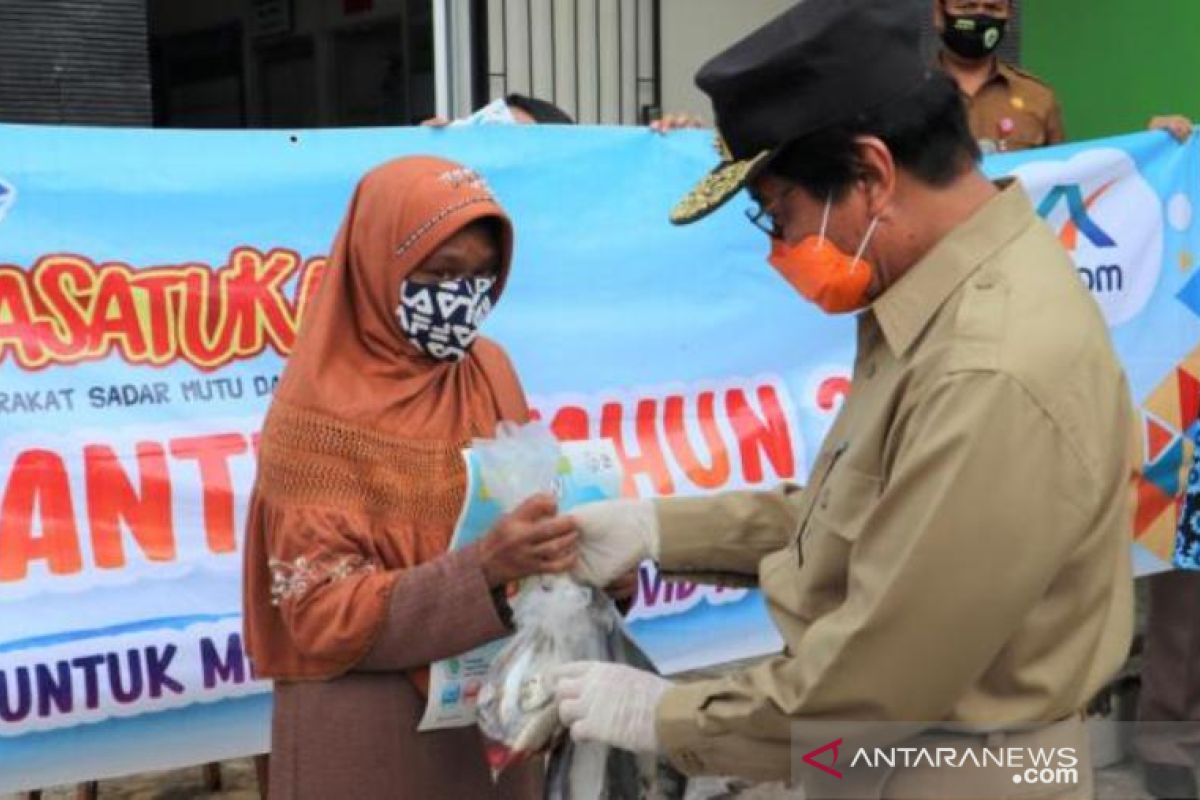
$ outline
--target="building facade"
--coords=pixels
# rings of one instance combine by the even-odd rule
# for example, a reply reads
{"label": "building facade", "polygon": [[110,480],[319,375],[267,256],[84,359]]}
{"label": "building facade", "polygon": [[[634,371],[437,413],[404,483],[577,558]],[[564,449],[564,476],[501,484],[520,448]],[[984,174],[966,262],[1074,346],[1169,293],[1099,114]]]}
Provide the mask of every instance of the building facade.
{"label": "building facade", "polygon": [[[259,127],[286,128],[414,124],[435,115],[461,116],[499,96],[517,92],[553,101],[583,124],[642,124],[664,113],[708,114],[708,104],[693,84],[694,73],[707,58],[787,8],[795,0],[5,0],[0,3],[0,120],[222,128]],[[1016,57],[1019,31],[1007,43],[1009,59]]]}

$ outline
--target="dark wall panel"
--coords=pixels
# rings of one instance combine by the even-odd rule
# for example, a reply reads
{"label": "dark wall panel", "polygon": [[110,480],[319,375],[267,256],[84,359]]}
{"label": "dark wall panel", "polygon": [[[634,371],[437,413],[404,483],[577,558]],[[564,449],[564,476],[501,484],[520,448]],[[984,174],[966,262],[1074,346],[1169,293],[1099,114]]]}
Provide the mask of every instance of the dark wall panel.
{"label": "dark wall panel", "polygon": [[151,121],[151,97],[145,0],[0,0],[0,121],[122,125],[149,125]]}

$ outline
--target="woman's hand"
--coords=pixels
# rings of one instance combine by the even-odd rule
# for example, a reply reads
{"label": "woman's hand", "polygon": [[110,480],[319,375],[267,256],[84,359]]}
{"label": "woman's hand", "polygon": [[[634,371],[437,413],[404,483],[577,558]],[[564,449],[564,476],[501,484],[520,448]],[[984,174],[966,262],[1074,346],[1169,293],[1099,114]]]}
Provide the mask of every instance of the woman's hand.
{"label": "woman's hand", "polygon": [[529,499],[514,511],[500,519],[482,541],[482,567],[489,587],[494,588],[538,574],[558,574],[570,571],[576,565],[578,536],[574,519],[557,516],[557,503],[551,495],[538,495]]}

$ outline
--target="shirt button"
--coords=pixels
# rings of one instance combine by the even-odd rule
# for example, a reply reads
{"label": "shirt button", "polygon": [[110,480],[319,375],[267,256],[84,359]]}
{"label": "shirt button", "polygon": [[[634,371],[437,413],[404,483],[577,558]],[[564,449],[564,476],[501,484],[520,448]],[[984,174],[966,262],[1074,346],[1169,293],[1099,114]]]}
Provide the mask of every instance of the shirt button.
{"label": "shirt button", "polygon": [[876,366],[874,361],[869,361],[865,366],[864,372],[866,377],[870,379],[874,377],[876,373]]}
{"label": "shirt button", "polygon": [[995,287],[995,282],[993,278],[989,276],[981,277],[976,284],[976,288],[985,291],[990,290]]}
{"label": "shirt button", "polygon": [[830,490],[826,489],[822,491],[819,501],[819,507],[823,510],[827,510],[829,503],[829,491]]}

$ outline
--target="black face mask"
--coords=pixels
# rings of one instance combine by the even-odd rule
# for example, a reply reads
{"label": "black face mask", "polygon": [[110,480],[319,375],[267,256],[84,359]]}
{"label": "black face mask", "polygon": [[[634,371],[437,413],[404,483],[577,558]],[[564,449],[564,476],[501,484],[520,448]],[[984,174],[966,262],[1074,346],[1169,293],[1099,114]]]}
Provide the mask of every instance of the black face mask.
{"label": "black face mask", "polygon": [[955,15],[945,13],[945,28],[942,34],[942,38],[946,46],[954,53],[964,59],[975,60],[986,58],[994,53],[1003,39],[1006,30],[1007,20],[986,14],[970,15]]}

